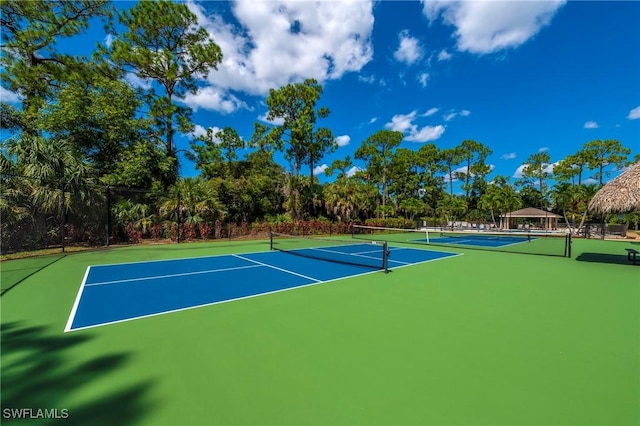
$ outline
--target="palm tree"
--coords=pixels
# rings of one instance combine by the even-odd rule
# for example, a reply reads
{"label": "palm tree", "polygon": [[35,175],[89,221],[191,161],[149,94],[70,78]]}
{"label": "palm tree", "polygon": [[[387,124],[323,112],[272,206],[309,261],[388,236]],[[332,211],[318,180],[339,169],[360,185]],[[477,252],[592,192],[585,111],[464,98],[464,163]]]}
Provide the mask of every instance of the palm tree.
{"label": "palm tree", "polygon": [[501,193],[501,189],[497,185],[493,184],[489,184],[486,189],[485,193],[481,196],[478,203],[478,207],[483,210],[487,211],[487,209],[490,213],[494,227],[498,228],[495,216],[495,212],[500,210],[500,206],[499,199]]}
{"label": "palm tree", "polygon": [[[32,234],[45,233],[55,234],[55,229],[45,229],[55,227],[56,222],[60,225],[65,225],[68,213],[74,213],[78,224],[87,224],[99,210],[98,206],[102,201],[102,197],[93,184],[92,168],[66,138],[48,138],[41,136],[24,134],[17,138],[11,139],[6,144],[8,157],[4,158],[3,163],[11,163],[10,171],[19,177],[12,178],[13,183],[7,191],[9,199],[5,201],[8,210],[11,204],[11,209],[16,218],[28,215],[31,219],[33,226]],[[60,218],[59,222],[53,218]]]}
{"label": "palm tree", "polygon": [[225,212],[212,185],[209,182],[199,178],[183,178],[170,188],[169,195],[161,202],[160,209],[160,214],[169,221],[172,226],[177,225],[179,229],[181,223],[196,225],[204,221],[211,223],[224,216]]}

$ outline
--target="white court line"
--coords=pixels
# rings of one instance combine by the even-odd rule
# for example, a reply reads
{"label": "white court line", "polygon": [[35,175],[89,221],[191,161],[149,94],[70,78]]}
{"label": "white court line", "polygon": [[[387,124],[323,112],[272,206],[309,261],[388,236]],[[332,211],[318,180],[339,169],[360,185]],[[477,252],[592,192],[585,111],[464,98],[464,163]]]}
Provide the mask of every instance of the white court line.
{"label": "white court line", "polygon": [[234,267],[217,269],[201,271],[182,273],[171,274],[145,277],[128,279],[108,281],[86,284],[87,287],[113,284],[139,281],[159,279],[193,275],[214,273],[219,272],[235,270],[253,268],[260,267],[260,265],[247,265],[249,266]]}
{"label": "white court line", "polygon": [[[501,248],[519,244],[527,243],[535,240],[536,239],[518,241],[507,244],[503,244],[496,246],[490,245],[492,246],[481,245],[477,244],[478,241],[482,242],[486,242],[499,241],[499,239],[469,239],[461,238],[460,241],[442,242],[439,244],[449,244],[453,246],[460,245],[470,247],[478,247],[489,250],[492,249],[499,249]],[[438,243],[436,239],[436,246]]]}
{"label": "white court line", "polygon": [[[380,258],[375,257],[371,256],[367,256],[363,254],[357,253],[351,253],[339,251],[332,250],[328,250],[323,248],[308,248],[311,250],[321,251],[336,254],[351,256],[356,256],[375,260],[379,260],[382,261],[382,259]],[[376,253],[380,251],[378,251],[370,251],[369,253]],[[367,253],[369,252],[361,252],[363,253]]]}
{"label": "white court line", "polygon": [[77,310],[85,285],[91,266],[88,266],[85,272],[85,274],[80,287],[66,325],[64,331],[65,332],[71,331],[71,326]]}
{"label": "white court line", "polygon": [[[337,251],[329,250],[318,248],[312,248],[311,250],[325,251],[326,252],[345,255],[361,257],[369,259],[377,260],[378,261],[382,261],[382,259],[377,257],[369,256],[364,255],[364,253],[379,253],[379,250],[373,251],[362,252],[354,253],[350,253]],[[388,262],[391,262],[404,265],[409,265],[414,264],[410,262],[406,262],[398,261],[388,258]]]}
{"label": "white court line", "polygon": [[252,262],[258,264],[258,265],[270,268],[294,275],[314,281],[318,283],[323,281],[314,278],[285,269],[261,262],[235,254],[230,255],[250,262]]}

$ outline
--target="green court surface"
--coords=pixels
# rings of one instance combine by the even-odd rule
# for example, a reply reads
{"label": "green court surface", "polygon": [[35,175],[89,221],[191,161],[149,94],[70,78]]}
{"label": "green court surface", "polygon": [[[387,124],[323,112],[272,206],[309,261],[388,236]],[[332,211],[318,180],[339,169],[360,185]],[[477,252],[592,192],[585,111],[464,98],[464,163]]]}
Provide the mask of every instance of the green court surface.
{"label": "green court surface", "polygon": [[629,264],[624,249],[632,243],[575,239],[572,259],[443,247],[426,247],[465,255],[406,267],[387,274],[380,272],[272,294],[78,331],[63,333],[87,266],[92,265],[261,251],[268,249],[268,242],[218,243],[140,246],[2,262],[1,362],[3,424],[53,424],[54,420],[7,420],[6,409],[68,409],[68,418],[57,420],[66,425],[459,425],[640,425],[640,267]]}

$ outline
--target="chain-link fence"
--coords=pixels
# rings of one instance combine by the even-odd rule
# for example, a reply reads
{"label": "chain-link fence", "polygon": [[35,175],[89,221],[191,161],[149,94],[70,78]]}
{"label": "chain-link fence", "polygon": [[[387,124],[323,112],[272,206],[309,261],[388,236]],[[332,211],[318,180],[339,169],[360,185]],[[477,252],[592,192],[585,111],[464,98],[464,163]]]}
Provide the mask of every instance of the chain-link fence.
{"label": "chain-link fence", "polygon": [[114,244],[137,243],[146,240],[181,243],[185,241],[238,238],[249,235],[268,236],[269,229],[254,229],[245,221],[239,224],[225,221],[224,213],[214,208],[214,200],[196,199],[190,194],[175,190],[170,193],[104,185],[86,185],[81,188],[73,188],[69,185],[52,183],[44,185],[24,176],[3,176],[0,203],[0,254],[43,249],[58,249],[63,252],[70,246],[106,246]]}

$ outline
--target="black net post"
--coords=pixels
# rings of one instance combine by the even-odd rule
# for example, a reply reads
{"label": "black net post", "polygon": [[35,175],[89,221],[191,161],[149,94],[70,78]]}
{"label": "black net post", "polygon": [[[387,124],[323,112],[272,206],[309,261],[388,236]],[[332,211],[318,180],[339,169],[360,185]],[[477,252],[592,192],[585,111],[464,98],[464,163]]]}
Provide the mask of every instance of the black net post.
{"label": "black net post", "polygon": [[270,239],[270,250],[274,250],[273,245],[273,233],[270,229],[269,233],[270,237],[269,241]]}
{"label": "black net post", "polygon": [[385,273],[389,272],[388,266],[388,262],[390,254],[390,252],[388,248],[388,244],[387,242],[383,242],[383,263],[382,267]]}

